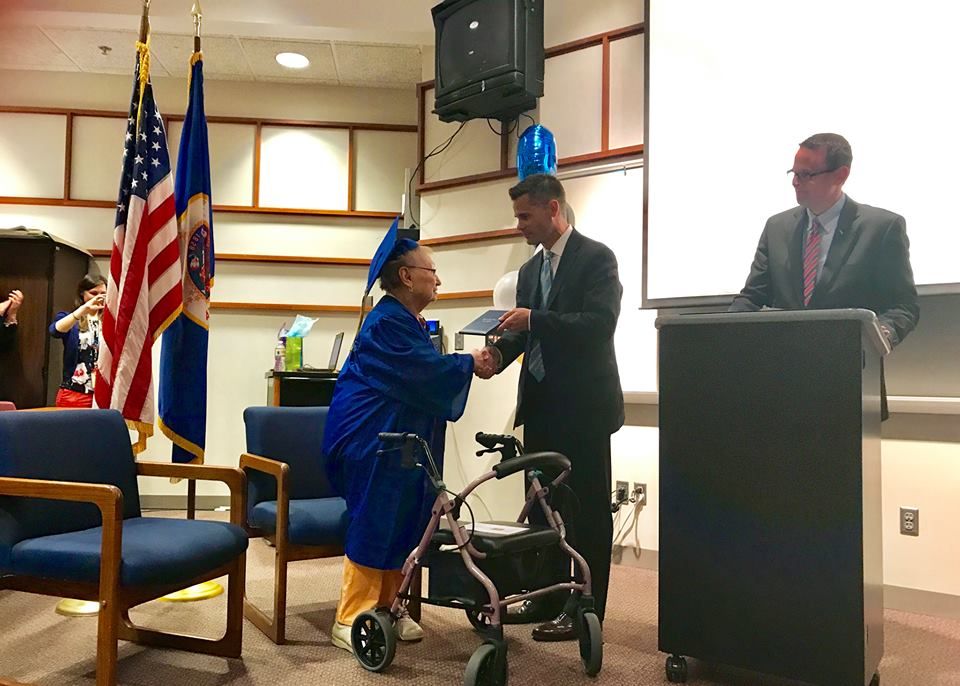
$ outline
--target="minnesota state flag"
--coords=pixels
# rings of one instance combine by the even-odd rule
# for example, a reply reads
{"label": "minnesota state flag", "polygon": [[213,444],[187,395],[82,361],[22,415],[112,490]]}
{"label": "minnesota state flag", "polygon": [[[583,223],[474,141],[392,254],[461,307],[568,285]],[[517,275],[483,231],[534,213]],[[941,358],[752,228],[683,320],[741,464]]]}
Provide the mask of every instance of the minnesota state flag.
{"label": "minnesota state flag", "polygon": [[210,293],[214,277],[214,253],[209,152],[203,93],[202,53],[196,52],[192,55],[189,101],[181,138],[176,172],[175,191],[182,273],[183,313],[163,332],[160,364],[159,399],[160,429],[173,443],[172,461],[180,463],[204,463],[207,398],[207,365]]}

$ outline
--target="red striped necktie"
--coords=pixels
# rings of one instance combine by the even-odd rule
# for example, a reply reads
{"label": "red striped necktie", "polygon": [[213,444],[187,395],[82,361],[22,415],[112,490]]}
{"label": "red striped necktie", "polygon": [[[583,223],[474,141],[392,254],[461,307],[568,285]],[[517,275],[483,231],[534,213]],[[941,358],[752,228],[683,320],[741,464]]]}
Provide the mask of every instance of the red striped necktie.
{"label": "red striped necktie", "polygon": [[818,219],[814,217],[811,223],[809,234],[805,243],[803,267],[803,298],[805,307],[809,305],[817,280],[820,263],[822,233],[823,229]]}

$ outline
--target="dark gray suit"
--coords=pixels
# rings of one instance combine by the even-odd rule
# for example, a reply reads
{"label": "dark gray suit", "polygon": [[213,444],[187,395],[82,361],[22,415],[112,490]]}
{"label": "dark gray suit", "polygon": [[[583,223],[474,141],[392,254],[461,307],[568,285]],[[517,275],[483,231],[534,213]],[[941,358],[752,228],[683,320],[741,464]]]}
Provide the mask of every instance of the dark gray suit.
{"label": "dark gray suit", "polygon": [[[875,312],[882,327],[888,332],[891,345],[898,345],[919,322],[919,303],[909,258],[909,247],[904,218],[886,210],[857,203],[847,197],[823,268],[808,306],[803,305],[803,242],[809,221],[805,208],[797,207],[769,218],[762,234],[746,285],[730,306],[730,311],[754,311],[765,307],[793,309],[865,308]],[[883,403],[886,416],[886,397],[883,393]]]}
{"label": "dark gray suit", "polygon": [[[624,422],[623,400],[614,348],[614,334],[619,315],[622,292],[615,255],[608,247],[573,230],[569,237],[552,284],[546,309],[538,309],[540,298],[539,276],[543,261],[542,252],[535,254],[519,270],[516,306],[531,308],[531,332],[508,332],[495,344],[501,353],[504,367],[529,349],[535,339],[540,341],[546,376],[538,383],[526,369],[530,356],[525,354],[519,384],[516,425],[523,425],[526,451],[557,451],[569,457],[573,466],[569,484],[575,498],[558,498],[563,518],[571,524],[571,543],[584,555],[591,569],[598,616],[603,619],[612,545],[610,437]],[[542,524],[542,511],[534,507],[530,520]]]}

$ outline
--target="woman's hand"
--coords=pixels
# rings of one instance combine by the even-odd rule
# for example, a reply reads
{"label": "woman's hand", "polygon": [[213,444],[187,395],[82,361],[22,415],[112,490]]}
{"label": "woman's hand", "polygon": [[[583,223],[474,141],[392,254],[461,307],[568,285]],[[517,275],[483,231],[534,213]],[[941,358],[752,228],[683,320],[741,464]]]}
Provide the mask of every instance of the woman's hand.
{"label": "woman's hand", "polygon": [[105,294],[96,296],[83,304],[74,311],[74,317],[78,319],[81,317],[90,315],[99,314],[105,306]]}
{"label": "woman's hand", "polygon": [[12,290],[7,299],[0,304],[0,316],[5,317],[8,324],[16,323],[16,315],[23,301],[23,296],[21,291],[17,290]]}

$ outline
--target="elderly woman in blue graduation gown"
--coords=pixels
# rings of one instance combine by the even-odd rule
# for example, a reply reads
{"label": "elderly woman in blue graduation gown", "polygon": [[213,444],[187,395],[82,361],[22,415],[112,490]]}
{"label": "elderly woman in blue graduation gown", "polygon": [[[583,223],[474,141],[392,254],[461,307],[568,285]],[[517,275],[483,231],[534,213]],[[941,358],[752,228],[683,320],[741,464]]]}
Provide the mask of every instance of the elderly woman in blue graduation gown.
{"label": "elderly woman in blue graduation gown", "polygon": [[[338,379],[326,423],[323,450],[330,480],[347,502],[350,519],[346,535],[343,586],[332,638],[334,645],[351,651],[350,630],[353,620],[363,611],[391,603],[402,581],[401,567],[425,529],[434,497],[422,469],[402,469],[398,452],[376,455],[384,447],[378,438],[378,432],[413,432],[426,439],[439,466],[442,462],[446,421],[456,421],[463,413],[475,366],[485,364],[482,353],[440,355],[433,346],[420,313],[436,296],[440,282],[429,250],[406,238],[390,246],[388,233],[386,261],[378,275],[385,294],[367,316]],[[400,640],[420,640],[424,632],[407,614],[397,619],[396,632]],[[371,268],[371,282],[377,275],[377,258]]]}

